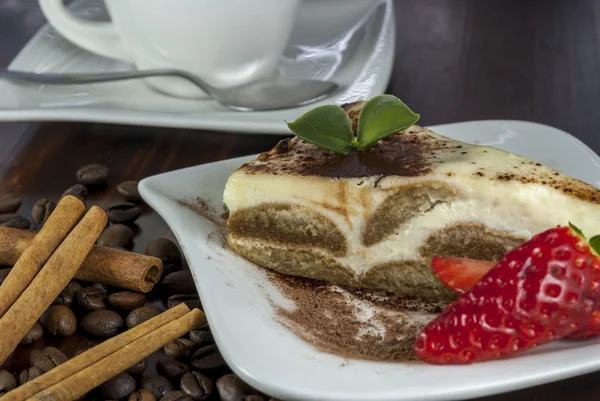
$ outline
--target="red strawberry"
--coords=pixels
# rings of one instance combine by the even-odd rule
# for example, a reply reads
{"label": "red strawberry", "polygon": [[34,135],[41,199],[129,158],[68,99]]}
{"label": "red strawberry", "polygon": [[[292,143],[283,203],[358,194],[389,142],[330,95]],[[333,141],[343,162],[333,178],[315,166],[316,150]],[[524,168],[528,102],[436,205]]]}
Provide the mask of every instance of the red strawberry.
{"label": "red strawberry", "polygon": [[[577,228],[572,226],[555,228],[535,236],[529,241],[509,253],[493,268],[467,293],[463,295],[425,328],[418,337],[414,349],[416,356],[426,362],[438,364],[462,364],[509,356],[544,343],[566,336],[587,325],[591,318],[597,298],[600,301],[600,260]],[[600,244],[600,237],[594,237],[589,241],[594,245]]]}
{"label": "red strawberry", "polygon": [[[432,259],[432,268],[445,286],[459,294],[463,294],[467,292],[490,270],[496,265],[496,262],[486,261],[464,258],[439,257],[437,256]],[[587,339],[600,336],[600,311],[595,311],[586,326],[566,337],[570,339]]]}
{"label": "red strawberry", "polygon": [[570,334],[566,338],[574,340],[579,340],[588,339],[600,336],[600,311],[596,310],[595,309],[590,320],[585,327]]}
{"label": "red strawberry", "polygon": [[463,294],[467,292],[489,271],[495,266],[496,262],[478,260],[465,258],[455,258],[434,256],[431,262],[433,270],[445,286],[459,294]]}

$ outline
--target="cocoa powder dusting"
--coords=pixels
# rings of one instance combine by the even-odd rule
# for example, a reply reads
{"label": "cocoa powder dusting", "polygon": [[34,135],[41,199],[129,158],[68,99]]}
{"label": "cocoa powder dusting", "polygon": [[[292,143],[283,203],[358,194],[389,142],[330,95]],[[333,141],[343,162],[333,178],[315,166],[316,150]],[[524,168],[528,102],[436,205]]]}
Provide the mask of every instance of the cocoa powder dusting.
{"label": "cocoa powder dusting", "polygon": [[210,205],[208,201],[200,197],[194,197],[196,198],[184,199],[180,199],[176,200],[176,203],[191,210],[199,215],[212,222],[221,230],[226,230],[226,222],[229,212],[224,204],[222,212],[218,212],[214,207]]}
{"label": "cocoa powder dusting", "polygon": [[269,271],[269,278],[278,288],[284,296],[295,303],[295,307],[291,309],[275,305],[278,320],[298,336],[323,351],[350,358],[380,361],[413,361],[413,343],[420,330],[444,308],[444,304],[397,298],[392,296],[371,294],[360,291],[349,291],[314,280],[282,275]]}

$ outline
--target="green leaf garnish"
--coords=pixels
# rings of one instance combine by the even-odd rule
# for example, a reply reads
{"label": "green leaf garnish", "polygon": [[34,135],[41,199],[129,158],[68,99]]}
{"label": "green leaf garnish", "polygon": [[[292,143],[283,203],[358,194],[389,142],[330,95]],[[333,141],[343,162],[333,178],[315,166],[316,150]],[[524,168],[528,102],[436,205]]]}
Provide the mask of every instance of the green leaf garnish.
{"label": "green leaf garnish", "polygon": [[598,255],[600,255],[600,235],[595,235],[597,236],[592,237],[588,242],[590,246],[595,252]]}
{"label": "green leaf garnish", "polygon": [[570,228],[574,231],[580,236],[584,238],[586,238],[582,231],[576,226],[573,223],[569,222],[569,224]]}
{"label": "green leaf garnish", "polygon": [[367,102],[362,109],[358,119],[357,142],[357,149],[362,150],[372,145],[382,139],[394,133],[402,130],[414,124],[419,120],[420,116],[411,111],[401,100],[391,95],[380,95],[374,97]]}
{"label": "green leaf garnish", "polygon": [[351,144],[353,136],[350,118],[340,106],[334,105],[325,105],[314,108],[292,122],[286,122],[291,131],[296,135],[306,141],[339,153],[346,154],[350,152],[353,148]]}
{"label": "green leaf garnish", "polygon": [[292,122],[286,122],[290,130],[297,136],[306,141],[341,154],[347,154],[354,149],[363,150],[374,144],[385,137],[409,127],[417,122],[420,116],[412,111],[399,99],[391,95],[381,95],[374,97],[365,103],[360,112],[357,125],[357,136],[355,137],[352,130],[352,123],[345,110],[338,105],[326,105],[314,108]]}

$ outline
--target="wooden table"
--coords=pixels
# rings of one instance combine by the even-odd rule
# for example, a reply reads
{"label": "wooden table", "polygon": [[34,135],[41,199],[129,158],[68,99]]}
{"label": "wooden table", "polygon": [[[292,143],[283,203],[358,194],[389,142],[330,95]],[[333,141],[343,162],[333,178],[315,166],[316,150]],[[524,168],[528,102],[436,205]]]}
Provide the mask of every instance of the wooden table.
{"label": "wooden table", "polygon": [[[600,153],[600,137],[596,134],[600,123],[600,1],[588,0],[397,0],[396,62],[387,92],[399,96],[421,115],[423,125],[482,119],[523,119],[548,124],[570,132]],[[13,192],[22,196],[24,201],[21,211],[27,216],[34,202],[43,197],[57,199],[63,190],[75,183],[75,169],[92,161],[103,163],[111,168],[111,183],[116,184],[127,179],[138,179],[161,172],[261,151],[273,146],[280,138],[275,136],[248,136],[224,132],[78,123],[24,123],[0,123],[0,193]],[[44,22],[35,0],[0,0],[0,67],[6,66],[19,50]],[[516,401],[586,401],[600,399],[600,372],[572,379],[507,394],[479,399],[487,401],[511,400]],[[135,251],[141,251],[149,239],[169,234],[168,226],[154,213],[149,211],[139,219],[140,234],[136,239]],[[118,199],[114,188],[92,194],[91,202],[105,206]]]}

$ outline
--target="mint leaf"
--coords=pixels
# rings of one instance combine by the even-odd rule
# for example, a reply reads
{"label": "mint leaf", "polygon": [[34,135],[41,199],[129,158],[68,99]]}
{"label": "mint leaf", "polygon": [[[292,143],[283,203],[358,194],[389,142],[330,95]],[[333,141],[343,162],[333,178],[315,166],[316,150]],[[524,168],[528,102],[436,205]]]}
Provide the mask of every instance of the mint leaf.
{"label": "mint leaf", "polygon": [[597,236],[592,237],[588,242],[590,246],[596,254],[600,256],[600,235],[595,235]]}
{"label": "mint leaf", "polygon": [[334,105],[324,105],[315,108],[307,112],[302,116],[291,122],[286,122],[289,128],[294,134],[310,143],[323,147],[338,153],[345,154],[349,153],[353,148],[351,143],[354,138],[352,131],[351,122],[347,114],[340,106]]}
{"label": "mint leaf", "polygon": [[582,231],[576,226],[573,223],[569,222],[569,225],[572,230],[580,236],[585,239],[586,238]]}
{"label": "mint leaf", "polygon": [[346,155],[354,149],[362,150],[367,148],[382,139],[394,133],[404,129],[416,123],[420,116],[411,111],[402,101],[391,95],[379,95],[367,101],[361,109],[358,119],[357,136],[352,135],[352,122],[344,109],[336,105],[326,105],[314,108],[292,122],[286,123],[291,131],[297,136],[315,145]]}
{"label": "mint leaf", "polygon": [[414,124],[418,121],[420,116],[411,111],[401,100],[391,95],[386,94],[373,97],[365,104],[360,113],[358,121],[357,140],[357,148],[360,150],[367,148],[380,140],[392,134],[408,127]]}

